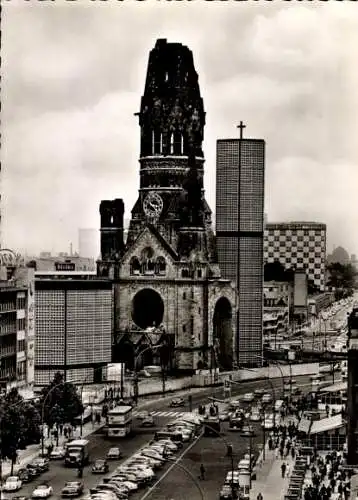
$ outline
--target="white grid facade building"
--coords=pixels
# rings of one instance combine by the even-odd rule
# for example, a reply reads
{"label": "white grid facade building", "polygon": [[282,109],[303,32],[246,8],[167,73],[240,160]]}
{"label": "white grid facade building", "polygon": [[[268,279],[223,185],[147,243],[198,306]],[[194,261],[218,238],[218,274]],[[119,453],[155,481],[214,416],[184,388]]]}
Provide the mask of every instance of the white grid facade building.
{"label": "white grid facade building", "polygon": [[112,287],[111,283],[102,280],[38,279],[35,282],[36,304],[36,339],[35,362],[35,385],[40,386],[47,385],[58,371],[63,372],[68,382],[79,383],[89,383],[94,382],[102,367],[111,362],[113,301]]}
{"label": "white grid facade building", "polygon": [[304,269],[307,275],[308,281],[315,286],[321,291],[325,290],[326,247],[326,225],[321,223],[313,222],[290,222],[286,223],[268,223],[265,228],[264,235],[264,257],[265,263],[272,263],[277,260],[287,269],[300,270]]}

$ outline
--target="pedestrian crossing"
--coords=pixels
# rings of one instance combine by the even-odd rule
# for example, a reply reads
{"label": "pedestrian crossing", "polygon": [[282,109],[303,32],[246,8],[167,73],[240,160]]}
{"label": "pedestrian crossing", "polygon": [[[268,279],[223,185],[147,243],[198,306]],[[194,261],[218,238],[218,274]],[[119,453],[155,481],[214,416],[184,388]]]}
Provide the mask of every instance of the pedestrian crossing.
{"label": "pedestrian crossing", "polygon": [[[153,417],[178,417],[187,415],[191,412],[179,411],[150,411],[149,414]],[[133,413],[133,417],[140,416],[144,413],[140,411],[134,411]],[[195,413],[197,412],[193,412],[191,413]]]}

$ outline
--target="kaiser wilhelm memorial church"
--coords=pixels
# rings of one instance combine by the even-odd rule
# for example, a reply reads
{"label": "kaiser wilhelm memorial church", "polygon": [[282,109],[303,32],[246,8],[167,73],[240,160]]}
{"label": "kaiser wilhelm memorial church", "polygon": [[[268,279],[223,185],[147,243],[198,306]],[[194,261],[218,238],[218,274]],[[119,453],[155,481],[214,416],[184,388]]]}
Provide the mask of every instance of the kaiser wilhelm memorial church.
{"label": "kaiser wilhelm memorial church", "polygon": [[138,115],[140,131],[139,182],[138,198],[132,209],[127,238],[124,242],[124,204],[122,199],[100,202],[101,257],[97,264],[97,276],[110,278],[113,282],[114,300],[113,362],[124,362],[129,369],[155,364],[160,365],[169,371],[192,372],[197,369],[232,368],[237,360],[237,320],[238,295],[235,283],[221,278],[210,207],[206,201],[203,184],[205,159],[202,147],[205,124],[205,112],[191,50],[179,43],[170,43],[160,38],[150,53],[145,86]]}

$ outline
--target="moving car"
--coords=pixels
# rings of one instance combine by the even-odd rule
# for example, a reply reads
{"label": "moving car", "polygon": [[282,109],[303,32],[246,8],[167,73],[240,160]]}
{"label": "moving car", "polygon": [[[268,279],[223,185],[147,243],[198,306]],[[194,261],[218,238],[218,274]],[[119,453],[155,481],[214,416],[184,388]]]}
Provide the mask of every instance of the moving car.
{"label": "moving car", "polygon": [[71,482],[66,482],[64,487],[61,492],[61,496],[64,497],[72,497],[70,498],[81,496],[83,492],[84,486],[82,482],[78,481],[69,481]]}
{"label": "moving car", "polygon": [[35,489],[32,494],[32,498],[41,498],[41,499],[45,498],[45,499],[50,497],[53,493],[53,489],[50,485],[46,484],[42,484],[38,486]]}
{"label": "moving car", "polygon": [[245,395],[244,393],[243,400],[245,402],[253,402],[255,398],[255,397],[254,393],[246,393]]}
{"label": "moving car", "polygon": [[7,492],[11,492],[18,491],[22,486],[22,482],[19,476],[9,476],[6,480],[3,486],[3,491]]}
{"label": "moving car", "polygon": [[272,402],[272,398],[273,399],[271,394],[269,393],[265,393],[262,397],[262,403],[264,404],[268,404]]}
{"label": "moving car", "polygon": [[107,474],[109,471],[109,467],[106,461],[106,460],[101,459],[97,459],[93,464],[92,469],[92,473],[97,474]]}
{"label": "moving car", "polygon": [[58,446],[58,447],[56,446],[52,451],[50,454],[50,459],[52,460],[56,460],[63,459],[65,456],[65,452],[66,454],[65,448]]}
{"label": "moving car", "polygon": [[242,435],[246,436],[250,436],[254,437],[256,435],[254,430],[253,426],[249,425],[244,425],[242,428],[242,432],[241,430]]}
{"label": "moving car", "polygon": [[254,394],[256,397],[260,397],[264,395],[266,391],[264,391],[266,390],[262,388],[260,389],[261,388],[254,390]]}
{"label": "moving car", "polygon": [[235,487],[233,489],[232,485],[228,484],[224,484],[220,491],[220,494],[219,499],[222,500],[236,500],[239,498],[238,495],[237,491]]}
{"label": "moving car", "polygon": [[151,416],[146,416],[142,421],[141,427],[153,427],[155,426],[155,422],[153,417]]}
{"label": "moving car", "polygon": [[256,422],[262,421],[261,420],[261,416],[260,412],[256,409],[253,409],[250,415],[250,420]]}
{"label": "moving car", "polygon": [[238,431],[242,429],[243,425],[243,419],[240,417],[236,417],[238,418],[231,418],[229,424],[229,430],[232,431]]}
{"label": "moving car", "polygon": [[185,402],[183,398],[176,398],[172,400],[169,406],[172,407],[181,407],[185,406]]}
{"label": "moving car", "polygon": [[107,459],[112,460],[116,460],[120,458],[121,458],[122,454],[119,448],[117,447],[113,447],[111,448],[110,448],[107,454]]}

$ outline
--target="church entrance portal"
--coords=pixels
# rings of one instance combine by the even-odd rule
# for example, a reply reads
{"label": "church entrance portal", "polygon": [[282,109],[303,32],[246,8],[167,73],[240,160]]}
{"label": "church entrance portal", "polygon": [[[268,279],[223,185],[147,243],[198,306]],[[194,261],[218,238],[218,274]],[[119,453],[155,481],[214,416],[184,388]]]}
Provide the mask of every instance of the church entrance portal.
{"label": "church entrance portal", "polygon": [[214,313],[213,322],[214,346],[216,346],[215,351],[215,356],[217,363],[218,361],[219,368],[230,369],[232,368],[232,341],[233,343],[232,334],[233,336],[232,327],[232,308],[230,302],[224,296],[216,302]]}
{"label": "church entrance portal", "polygon": [[132,305],[132,318],[136,325],[143,329],[154,326],[157,327],[162,323],[164,314],[164,303],[159,293],[151,289],[143,289],[137,293],[134,297]]}

